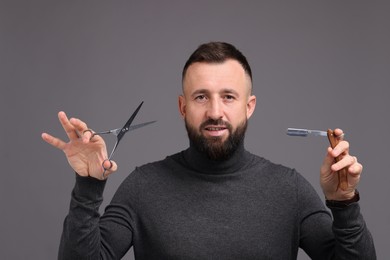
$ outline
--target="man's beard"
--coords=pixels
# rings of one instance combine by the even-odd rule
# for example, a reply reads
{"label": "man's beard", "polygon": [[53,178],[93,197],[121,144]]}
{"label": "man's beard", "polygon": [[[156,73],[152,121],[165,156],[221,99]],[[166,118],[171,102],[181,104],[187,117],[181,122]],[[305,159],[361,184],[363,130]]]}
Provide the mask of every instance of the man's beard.
{"label": "man's beard", "polygon": [[[198,131],[185,120],[185,125],[187,130],[188,136],[193,146],[201,153],[205,154],[210,160],[220,161],[228,159],[237,149],[244,140],[245,134],[247,127],[247,118],[242,123],[238,125],[234,132],[231,124],[222,120],[223,119],[217,120],[209,119],[201,124]],[[229,134],[227,139],[224,141],[222,141],[222,137],[218,136],[214,137],[206,137],[202,134],[202,130],[204,130],[207,125],[212,125],[225,126],[228,130]]]}

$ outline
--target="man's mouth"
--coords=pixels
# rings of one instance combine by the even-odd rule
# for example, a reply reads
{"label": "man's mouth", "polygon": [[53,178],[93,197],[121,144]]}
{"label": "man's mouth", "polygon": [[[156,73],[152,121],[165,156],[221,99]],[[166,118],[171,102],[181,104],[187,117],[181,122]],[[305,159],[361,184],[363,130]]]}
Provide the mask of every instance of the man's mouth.
{"label": "man's mouth", "polygon": [[221,127],[223,126],[219,127],[206,127],[205,129],[209,131],[220,131],[226,129],[226,127],[225,126]]}
{"label": "man's mouth", "polygon": [[207,126],[203,129],[205,130],[205,134],[211,136],[217,137],[220,136],[225,135],[228,129],[226,126]]}

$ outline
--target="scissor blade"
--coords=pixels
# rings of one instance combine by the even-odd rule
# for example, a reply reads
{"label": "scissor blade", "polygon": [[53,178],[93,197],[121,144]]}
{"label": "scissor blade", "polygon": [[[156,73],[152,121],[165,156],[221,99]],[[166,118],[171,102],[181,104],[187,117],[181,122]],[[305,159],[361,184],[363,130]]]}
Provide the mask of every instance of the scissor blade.
{"label": "scissor blade", "polygon": [[[98,132],[94,132],[94,135],[111,134],[118,136],[120,132],[121,133],[123,128],[116,128],[118,129],[113,129],[108,131]],[[134,130],[145,126],[157,122],[155,121],[148,121],[150,122],[140,123],[142,124],[133,125],[129,126],[127,131],[132,131]]]}
{"label": "scissor blade", "polygon": [[[129,126],[127,131],[131,131],[145,126],[157,122],[155,121],[150,121],[148,122],[147,122],[131,126]],[[112,157],[119,143],[120,139],[121,138],[117,137],[117,142],[116,142],[112,151],[108,159],[111,160]],[[110,131],[113,134],[117,136],[118,136],[119,133],[123,133],[122,132],[121,130],[124,128],[117,128],[119,129],[114,129]],[[126,131],[121,135],[123,136]]]}
{"label": "scissor blade", "polygon": [[133,125],[129,127],[129,131],[131,131],[145,126],[156,122],[157,121],[148,121],[150,122],[140,123],[142,124]]}
{"label": "scissor blade", "polygon": [[314,130],[304,129],[292,128],[288,128],[287,131],[287,135],[294,136],[298,136],[305,137],[309,135],[320,136],[327,136],[327,132],[326,131]]}
{"label": "scissor blade", "polygon": [[129,132],[129,128],[132,122],[138,113],[142,105],[143,105],[143,100],[131,116],[122,128],[120,132],[119,132],[117,136],[119,142],[124,135],[128,130]]}

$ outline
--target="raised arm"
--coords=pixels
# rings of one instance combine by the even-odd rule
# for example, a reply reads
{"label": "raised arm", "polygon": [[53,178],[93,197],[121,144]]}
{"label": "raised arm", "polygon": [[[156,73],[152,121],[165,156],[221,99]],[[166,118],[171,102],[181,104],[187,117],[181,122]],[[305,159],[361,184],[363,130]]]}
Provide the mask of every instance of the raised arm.
{"label": "raised arm", "polygon": [[[346,141],[341,139],[340,141],[333,149],[329,147],[321,168],[320,174],[321,184],[326,200],[326,204],[331,210],[333,217],[332,231],[335,238],[335,259],[368,259],[372,260],[376,259],[376,255],[373,240],[360,211],[359,200],[359,195],[357,191],[357,186],[359,182],[363,167],[359,162],[357,158],[349,153],[350,144]],[[347,172],[347,185],[339,185],[339,176],[337,172],[343,169]],[[334,134],[342,138],[344,132],[340,129],[335,129]]]}
{"label": "raised arm", "polygon": [[[68,143],[46,133],[42,133],[43,140],[55,147],[63,151],[72,169],[77,173],[75,186],[72,192],[69,213],[65,219],[58,257],[60,259],[113,259],[112,255],[114,251],[112,247],[104,246],[115,237],[130,237],[131,242],[131,233],[128,228],[122,226],[117,227],[114,221],[104,221],[103,229],[99,212],[99,208],[103,200],[103,192],[106,181],[102,179],[104,173],[105,178],[117,169],[116,163],[112,161],[107,161],[107,154],[105,142],[100,136],[93,136],[92,131],[88,129],[87,124],[80,120],[75,118],[68,119],[64,112],[58,112],[58,118],[69,139]],[[119,216],[123,211],[118,210],[115,216]],[[109,170],[104,171],[102,163],[105,162],[104,167]],[[120,246],[127,248],[129,243],[127,240],[125,246]],[[115,234],[111,231],[116,228]],[[115,228],[111,228],[114,224]]]}

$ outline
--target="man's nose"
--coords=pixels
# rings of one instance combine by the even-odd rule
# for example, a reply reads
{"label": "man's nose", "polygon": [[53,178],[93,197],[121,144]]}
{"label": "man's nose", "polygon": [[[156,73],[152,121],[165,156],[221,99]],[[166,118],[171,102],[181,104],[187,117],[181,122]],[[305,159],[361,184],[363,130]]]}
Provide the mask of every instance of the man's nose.
{"label": "man's nose", "polygon": [[210,100],[209,105],[207,111],[207,117],[213,119],[217,120],[223,118],[223,105],[217,100]]}

